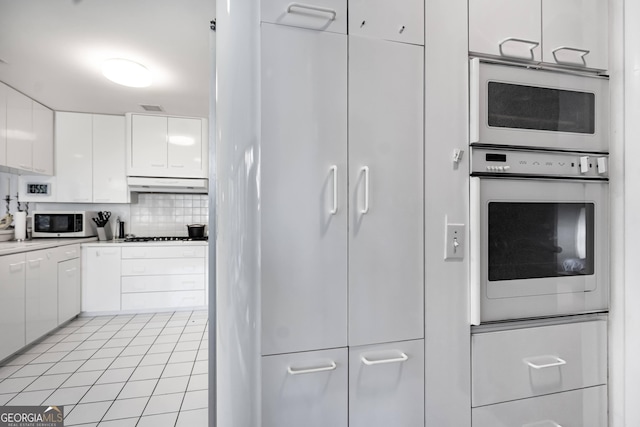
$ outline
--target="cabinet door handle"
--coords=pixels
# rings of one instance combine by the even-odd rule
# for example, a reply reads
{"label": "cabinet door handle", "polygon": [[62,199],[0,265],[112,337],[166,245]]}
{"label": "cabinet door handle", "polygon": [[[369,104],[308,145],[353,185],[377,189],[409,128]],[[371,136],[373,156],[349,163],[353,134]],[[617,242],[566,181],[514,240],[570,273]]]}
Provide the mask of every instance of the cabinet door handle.
{"label": "cabinet door handle", "polygon": [[537,370],[560,366],[567,364],[565,360],[555,356],[543,356],[541,357],[553,360],[552,362],[548,363],[536,363],[532,360],[542,358],[540,357],[531,358],[523,359],[525,363],[532,368]]}
{"label": "cabinet door handle", "polygon": [[67,275],[71,276],[74,275],[77,270],[78,269],[74,267],[66,270]]}
{"label": "cabinet door handle", "polygon": [[333,177],[333,205],[331,211],[330,209],[330,214],[333,215],[337,214],[338,208],[338,193],[337,195],[338,190],[337,165],[333,165],[332,167],[331,165],[331,170]]}
{"label": "cabinet door handle", "polygon": [[39,266],[41,261],[43,260],[43,258],[40,258],[36,259],[28,260],[28,261],[30,265],[36,267],[34,266]]}
{"label": "cabinet door handle", "polygon": [[561,425],[556,422],[552,420],[544,420],[538,422],[523,424],[522,427],[562,427]]}
{"label": "cabinet door handle", "polygon": [[324,13],[330,14],[330,20],[335,20],[337,13],[334,9],[305,4],[299,3],[294,3],[289,4],[287,8],[287,13],[295,13],[294,9],[301,9],[314,11]]}
{"label": "cabinet door handle", "polygon": [[34,171],[41,172],[45,172],[45,169],[39,168],[34,168]]}
{"label": "cabinet door handle", "polygon": [[512,37],[510,37],[503,40],[499,43],[499,51],[501,56],[513,56],[511,55],[505,55],[503,51],[503,44],[510,42],[514,42],[528,44],[530,45],[529,49],[530,57],[522,57],[525,59],[534,60],[534,49],[540,45],[540,43],[535,41]]}
{"label": "cabinet door handle", "polygon": [[22,266],[26,263],[23,261],[20,262],[11,264],[9,264],[10,270],[12,272],[22,271]]}
{"label": "cabinet door handle", "polygon": [[183,168],[185,167],[184,164],[171,164],[173,165],[169,165],[173,168]]}
{"label": "cabinet door handle", "polygon": [[372,360],[367,358],[367,357],[362,355],[361,360],[365,365],[369,366],[381,364],[394,363],[399,363],[404,362],[408,360],[408,356],[405,352],[400,352],[400,355],[397,357],[381,359]]}
{"label": "cabinet door handle", "polygon": [[32,170],[34,169],[30,166],[22,164],[19,164],[19,168],[28,170]]}
{"label": "cabinet door handle", "polygon": [[152,166],[150,167],[165,167],[165,164],[161,164],[155,163],[150,165]]}
{"label": "cabinet door handle", "polygon": [[554,59],[557,63],[561,63],[577,65],[576,63],[558,60],[556,53],[562,50],[580,53],[579,58],[584,66],[588,65],[586,63],[585,56],[589,54],[590,50],[575,48],[566,46],[562,46],[552,50],[552,54]]}
{"label": "cabinet door handle", "polygon": [[370,174],[369,167],[365,166],[361,168],[361,170],[364,174],[364,190],[365,194],[364,199],[364,206],[359,213],[363,214],[367,214],[369,211],[369,195],[370,189],[369,191],[370,183]]}
{"label": "cabinet door handle", "polygon": [[290,365],[287,369],[288,373],[292,375],[296,375],[314,373],[328,371],[335,370],[337,366],[335,362],[332,360],[328,366],[322,366],[310,368],[296,369]]}

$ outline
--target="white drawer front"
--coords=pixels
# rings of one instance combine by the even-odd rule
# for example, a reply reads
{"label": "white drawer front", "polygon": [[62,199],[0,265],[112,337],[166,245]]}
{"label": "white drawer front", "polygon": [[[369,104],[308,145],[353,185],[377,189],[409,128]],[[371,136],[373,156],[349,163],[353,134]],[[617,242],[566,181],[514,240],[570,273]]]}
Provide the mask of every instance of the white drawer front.
{"label": "white drawer front", "polygon": [[164,258],[204,258],[206,247],[204,246],[146,246],[124,247],[122,249],[122,259],[139,258],[161,259]]}
{"label": "white drawer front", "polygon": [[176,292],[164,292],[142,293],[128,293],[122,295],[122,310],[148,309],[175,308],[184,307],[193,307],[206,305],[205,296],[205,291],[180,291]]}
{"label": "white drawer front", "polygon": [[476,334],[472,336],[472,406],[479,406],[604,384],[607,379],[607,338],[605,321],[590,321],[578,323],[536,327],[506,331]]}
{"label": "white drawer front", "polygon": [[349,348],[349,427],[381,427],[385,426],[424,427],[424,340],[415,340],[378,345]]}
{"label": "white drawer front", "polygon": [[347,427],[348,419],[347,407],[348,395],[348,357],[346,348],[268,356],[262,357],[262,427]]}
{"label": "white drawer front", "polygon": [[138,275],[165,275],[204,274],[206,265],[204,259],[192,259],[186,258],[184,259],[128,259],[122,260],[121,269],[123,276]]}
{"label": "white drawer front", "polygon": [[346,34],[347,30],[347,0],[318,0],[294,2],[290,0],[266,0],[261,2],[261,21],[271,23]]}
{"label": "white drawer front", "polygon": [[607,395],[606,386],[598,386],[584,389],[492,405],[480,407],[472,409],[472,427],[607,427]]}
{"label": "white drawer front", "polygon": [[128,276],[122,277],[121,288],[123,293],[149,292],[166,291],[205,290],[205,276],[201,274],[199,275],[182,275],[160,276]]}

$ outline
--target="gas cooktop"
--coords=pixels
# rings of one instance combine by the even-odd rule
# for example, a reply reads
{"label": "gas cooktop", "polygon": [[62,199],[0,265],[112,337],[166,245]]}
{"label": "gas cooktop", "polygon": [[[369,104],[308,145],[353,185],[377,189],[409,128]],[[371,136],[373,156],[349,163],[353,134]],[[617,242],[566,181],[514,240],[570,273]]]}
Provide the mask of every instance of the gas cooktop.
{"label": "gas cooktop", "polygon": [[198,237],[176,236],[142,236],[140,237],[128,237],[124,239],[124,242],[146,242],[153,241],[151,242],[160,241],[208,241],[208,236],[202,237]]}

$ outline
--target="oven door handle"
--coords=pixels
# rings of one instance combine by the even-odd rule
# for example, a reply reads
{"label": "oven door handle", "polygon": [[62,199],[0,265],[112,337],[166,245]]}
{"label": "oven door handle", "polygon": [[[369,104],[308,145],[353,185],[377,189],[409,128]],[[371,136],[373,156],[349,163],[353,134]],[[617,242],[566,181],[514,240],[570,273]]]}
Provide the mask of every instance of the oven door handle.
{"label": "oven door handle", "polygon": [[470,250],[469,259],[469,299],[470,307],[469,320],[471,325],[479,325],[481,321],[481,255],[481,226],[480,222],[481,216],[480,178],[476,177],[470,177],[470,195],[469,246]]}

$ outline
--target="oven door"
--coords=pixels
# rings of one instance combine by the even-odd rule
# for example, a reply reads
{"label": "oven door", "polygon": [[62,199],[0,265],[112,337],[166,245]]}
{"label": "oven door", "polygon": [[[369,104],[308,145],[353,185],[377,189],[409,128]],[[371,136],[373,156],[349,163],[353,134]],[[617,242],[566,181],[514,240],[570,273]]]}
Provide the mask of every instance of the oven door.
{"label": "oven door", "polygon": [[601,77],[594,77],[481,62],[475,57],[470,63],[470,142],[479,144],[599,152],[607,152],[609,114],[608,105],[608,79]]}
{"label": "oven door", "polygon": [[476,325],[485,322],[563,315],[603,311],[608,309],[609,268],[608,249],[608,181],[471,177],[471,184],[470,259],[471,299],[471,323]]}

